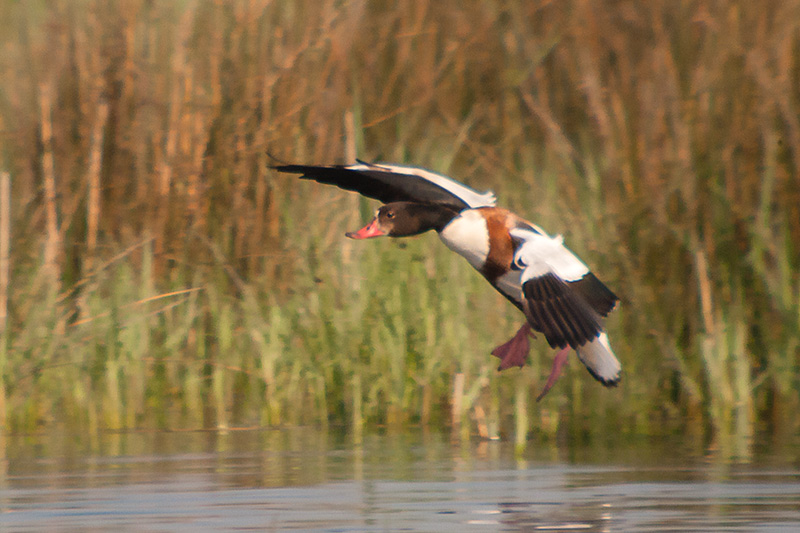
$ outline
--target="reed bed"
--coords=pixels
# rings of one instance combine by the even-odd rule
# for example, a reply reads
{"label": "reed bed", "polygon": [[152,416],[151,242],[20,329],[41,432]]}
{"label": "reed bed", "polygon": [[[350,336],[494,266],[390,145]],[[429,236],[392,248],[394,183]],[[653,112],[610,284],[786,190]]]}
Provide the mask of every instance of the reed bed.
{"label": "reed bed", "polygon": [[[140,427],[231,427],[243,425],[347,424],[358,437],[365,426],[452,425],[460,435],[507,436],[522,445],[531,434],[599,438],[611,428],[623,433],[713,429],[722,442],[741,442],[758,429],[796,431],[800,369],[800,1],[759,2],[587,1],[496,2],[480,1],[339,2],[314,0],[55,2],[33,1],[0,3],[0,171],[8,172],[11,201],[0,234],[5,246],[0,357],[0,420],[13,431],[60,423],[91,431]],[[566,239],[623,299],[607,326],[626,373],[618,390],[604,390],[576,364],[542,403],[533,402],[553,357],[540,338],[525,369],[497,373],[489,351],[513,332],[523,318],[432,235],[401,241],[349,243],[342,234],[359,226],[376,207],[368,200],[273,172],[268,152],[291,162],[344,162],[359,158],[421,165],[496,192],[503,203]]]}

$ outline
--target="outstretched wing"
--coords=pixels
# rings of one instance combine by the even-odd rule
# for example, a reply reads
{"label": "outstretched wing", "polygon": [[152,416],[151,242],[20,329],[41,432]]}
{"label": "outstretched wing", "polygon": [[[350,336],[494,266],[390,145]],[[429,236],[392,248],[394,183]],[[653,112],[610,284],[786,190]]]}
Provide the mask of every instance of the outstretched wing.
{"label": "outstretched wing", "polygon": [[521,278],[523,311],[534,329],[542,332],[551,346],[561,348],[569,346],[576,350],[579,357],[595,378],[607,385],[614,385],[619,381],[620,365],[609,345],[600,320],[614,308],[619,298],[594,276],[583,262],[563,245],[563,239],[525,229],[515,229],[510,232],[518,245],[514,258],[514,267],[522,270]]}
{"label": "outstretched wing", "polygon": [[575,349],[598,336],[602,331],[601,317],[607,315],[619,299],[590,272],[588,267],[563,244],[563,239],[524,229],[513,229],[510,234],[519,243],[514,258],[514,266],[522,270],[521,280],[524,311],[532,325],[544,334],[551,346],[562,348],[568,345]]}
{"label": "outstretched wing", "polygon": [[480,193],[445,176],[419,168],[396,165],[372,164],[360,162],[350,166],[340,165],[323,166],[303,165],[281,165],[272,167],[278,171],[302,174],[301,178],[314,180],[321,183],[330,184],[346,190],[355,191],[365,196],[379,200],[384,203],[407,201],[442,205],[451,207],[459,211],[464,209],[491,206],[495,205],[495,196],[490,192]]}

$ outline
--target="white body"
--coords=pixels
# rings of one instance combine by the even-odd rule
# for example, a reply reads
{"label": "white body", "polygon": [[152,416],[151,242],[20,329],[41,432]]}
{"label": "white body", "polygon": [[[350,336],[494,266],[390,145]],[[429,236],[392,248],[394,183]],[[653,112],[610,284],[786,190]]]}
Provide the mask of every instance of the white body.
{"label": "white body", "polygon": [[448,248],[462,256],[475,268],[479,270],[484,264],[488,256],[490,245],[486,220],[478,210],[466,210],[453,219],[439,234],[441,239]]}

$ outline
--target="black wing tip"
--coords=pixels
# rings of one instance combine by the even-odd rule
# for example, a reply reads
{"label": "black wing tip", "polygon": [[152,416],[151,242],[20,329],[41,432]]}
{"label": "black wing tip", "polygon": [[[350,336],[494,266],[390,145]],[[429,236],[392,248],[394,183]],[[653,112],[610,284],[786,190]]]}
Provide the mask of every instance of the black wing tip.
{"label": "black wing tip", "polygon": [[291,173],[301,173],[305,172],[301,169],[307,168],[301,165],[289,164],[282,164],[278,165],[270,165],[269,168],[276,170],[280,172]]}
{"label": "black wing tip", "polygon": [[[288,163],[268,153],[267,156],[279,163],[268,167],[270,168],[283,171],[293,171],[291,170],[284,170],[287,169],[297,169],[301,168],[312,169],[344,169],[351,165],[342,164],[322,165],[309,165]],[[374,163],[368,162],[359,158],[355,158],[356,163],[371,167],[381,167]]]}
{"label": "black wing tip", "polygon": [[330,165],[314,165],[292,164],[280,164],[276,165],[270,165],[270,168],[281,172],[296,173],[305,173],[311,171],[318,171],[328,169],[342,168],[342,166]]}
{"label": "black wing tip", "polygon": [[580,279],[570,283],[581,295],[597,313],[604,317],[616,308],[620,298],[603,283],[592,271],[588,272]]}
{"label": "black wing tip", "polygon": [[299,179],[312,180],[325,183],[331,183],[324,180],[328,177],[335,175],[342,171],[347,171],[347,165],[314,165],[292,164],[282,164],[280,165],[272,165],[268,168],[284,173],[300,174]]}

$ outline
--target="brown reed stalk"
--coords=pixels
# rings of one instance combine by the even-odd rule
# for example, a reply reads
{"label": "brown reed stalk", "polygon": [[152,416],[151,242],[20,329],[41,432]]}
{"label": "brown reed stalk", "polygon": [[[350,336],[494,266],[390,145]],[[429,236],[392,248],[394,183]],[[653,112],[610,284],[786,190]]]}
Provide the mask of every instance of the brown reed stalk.
{"label": "brown reed stalk", "polygon": [[167,102],[168,108],[168,117],[163,135],[163,144],[157,151],[156,170],[158,177],[155,217],[151,222],[153,226],[152,235],[155,239],[154,250],[157,271],[164,267],[164,253],[167,248],[167,235],[174,166],[176,162],[181,121],[185,103],[183,99],[187,73],[187,41],[191,28],[191,22],[194,16],[194,9],[187,9],[181,15],[177,30],[175,34],[173,55],[170,64],[170,90]]}
{"label": "brown reed stalk", "polygon": [[101,173],[102,161],[103,133],[108,118],[109,106],[105,100],[101,100],[98,105],[91,140],[91,145],[89,158],[88,177],[87,222],[86,250],[84,260],[85,272],[90,273],[94,265],[97,245],[101,211]]}
{"label": "brown reed stalk", "polygon": [[191,156],[191,164],[186,177],[187,186],[186,195],[186,208],[189,216],[187,222],[201,231],[207,231],[208,224],[207,215],[207,205],[203,197],[204,187],[201,178],[203,172],[204,154],[212,131],[208,115],[199,110],[193,113],[190,127],[192,139]]}
{"label": "brown reed stalk", "polygon": [[459,434],[464,414],[464,404],[463,406],[464,395],[465,377],[463,372],[459,372],[454,376],[452,388],[451,403],[451,425],[454,430],[454,435]]}
{"label": "brown reed stalk", "polygon": [[53,94],[53,82],[49,80],[39,84],[39,110],[41,142],[43,149],[41,162],[44,190],[44,200],[46,215],[46,235],[44,251],[44,269],[49,278],[49,284],[52,297],[56,294],[60,272],[58,257],[60,245],[60,240],[57,206],[57,196],[53,149],[52,102]]}
{"label": "brown reed stalk", "polygon": [[269,162],[266,150],[258,148],[268,146],[268,131],[271,127],[271,112],[269,104],[276,79],[275,74],[265,74],[261,79],[261,95],[257,102],[259,112],[261,116],[255,132],[253,142],[255,152],[254,198],[252,208],[255,214],[254,219],[251,223],[248,246],[249,250],[249,271],[255,273],[268,271],[267,263],[271,262],[261,254],[259,250],[274,247],[275,242],[268,233],[267,221],[270,211],[276,210],[270,199],[270,191],[271,185],[269,178],[271,173],[268,169]]}
{"label": "brown reed stalk", "polygon": [[[11,210],[11,181],[10,174],[3,170],[0,174],[0,339],[3,338],[6,330],[8,309],[10,260]],[[5,366],[0,364],[0,377]],[[5,352],[4,347],[0,345],[0,352]],[[0,413],[5,412],[1,408]]]}

